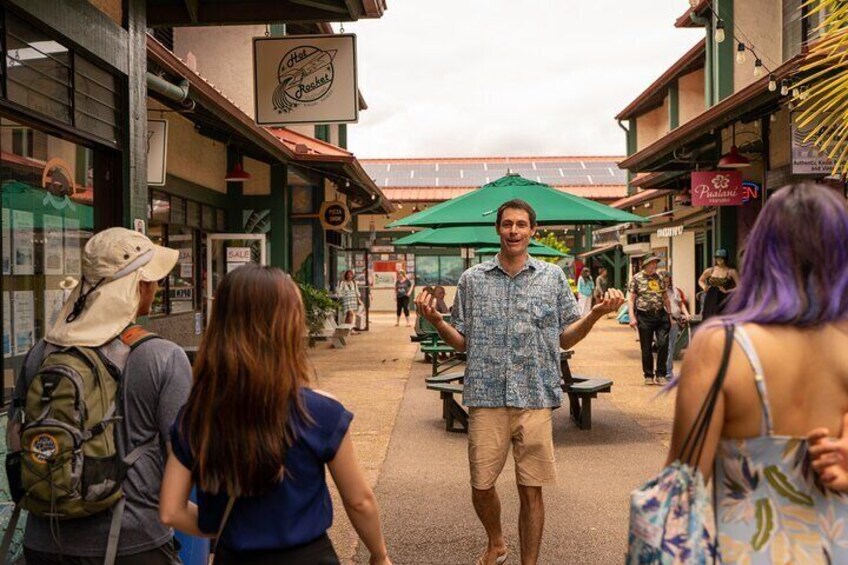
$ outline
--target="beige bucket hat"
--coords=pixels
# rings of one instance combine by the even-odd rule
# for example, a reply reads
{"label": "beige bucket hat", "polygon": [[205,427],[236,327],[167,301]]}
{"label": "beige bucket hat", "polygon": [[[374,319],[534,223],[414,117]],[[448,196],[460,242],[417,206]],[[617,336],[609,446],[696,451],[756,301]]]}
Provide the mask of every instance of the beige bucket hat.
{"label": "beige bucket hat", "polygon": [[77,345],[95,347],[103,345],[118,336],[136,317],[140,302],[139,281],[157,281],[166,277],[176,265],[179,255],[179,251],[153,244],[145,235],[125,228],[110,228],[94,235],[85,246],[82,259],[82,277],[65,303],[54,325],[50,328],[45,337],[46,341],[61,346]]}

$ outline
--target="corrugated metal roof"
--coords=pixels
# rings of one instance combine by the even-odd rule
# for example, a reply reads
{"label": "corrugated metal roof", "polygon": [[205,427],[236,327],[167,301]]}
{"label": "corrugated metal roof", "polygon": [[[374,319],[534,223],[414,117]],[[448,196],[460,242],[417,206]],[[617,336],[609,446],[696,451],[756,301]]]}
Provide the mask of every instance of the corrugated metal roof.
{"label": "corrugated metal roof", "polygon": [[[470,192],[479,187],[418,187],[402,188],[394,187],[382,189],[384,194],[392,201],[409,202],[438,202],[448,200]],[[580,197],[598,200],[618,199],[626,196],[627,190],[626,186],[553,186],[557,189]]]}
{"label": "corrugated metal roof", "polygon": [[623,157],[493,157],[487,158],[380,159],[363,159],[359,161],[380,188],[433,188],[437,187],[454,188],[478,187],[494,181],[511,171],[528,179],[559,187],[564,186],[586,187],[597,186],[622,186],[627,184],[627,174],[616,165]]}

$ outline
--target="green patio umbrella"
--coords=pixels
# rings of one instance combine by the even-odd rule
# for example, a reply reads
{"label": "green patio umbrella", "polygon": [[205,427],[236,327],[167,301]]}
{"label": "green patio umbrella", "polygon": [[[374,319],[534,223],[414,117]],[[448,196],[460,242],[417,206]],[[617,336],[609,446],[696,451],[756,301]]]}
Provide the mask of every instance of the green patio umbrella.
{"label": "green patio umbrella", "polygon": [[568,225],[585,224],[608,225],[629,222],[648,222],[646,218],[557,190],[545,184],[524,178],[511,172],[503,177],[476,190],[433,206],[427,209],[391,223],[387,227],[420,227],[441,228],[455,226],[494,226],[498,207],[505,202],[517,198],[525,200],[536,210],[538,225]]}
{"label": "green patio umbrella", "polygon": [[[470,248],[500,246],[500,238],[492,224],[483,226],[464,226],[433,229],[428,229],[413,233],[395,240],[393,244],[400,247],[466,247]],[[536,241],[531,241],[531,250],[540,247],[548,247]]]}
{"label": "green patio umbrella", "polygon": [[[537,245],[531,245],[528,251],[531,256],[542,257],[561,257],[564,258],[570,256],[550,247],[542,244]],[[500,247],[483,247],[476,250],[476,255],[495,255],[500,251]]]}

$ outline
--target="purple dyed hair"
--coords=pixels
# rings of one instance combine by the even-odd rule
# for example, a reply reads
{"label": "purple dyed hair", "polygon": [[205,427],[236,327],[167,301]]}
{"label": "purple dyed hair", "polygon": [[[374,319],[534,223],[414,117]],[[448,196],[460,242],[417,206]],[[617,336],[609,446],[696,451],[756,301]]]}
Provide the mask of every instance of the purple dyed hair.
{"label": "purple dyed hair", "polygon": [[712,326],[723,323],[748,323],[814,327],[848,318],[848,202],[832,188],[813,184],[800,184],[783,187],[769,199],[761,212],[749,237],[743,259],[739,286],[733,293],[722,315],[704,326]]}

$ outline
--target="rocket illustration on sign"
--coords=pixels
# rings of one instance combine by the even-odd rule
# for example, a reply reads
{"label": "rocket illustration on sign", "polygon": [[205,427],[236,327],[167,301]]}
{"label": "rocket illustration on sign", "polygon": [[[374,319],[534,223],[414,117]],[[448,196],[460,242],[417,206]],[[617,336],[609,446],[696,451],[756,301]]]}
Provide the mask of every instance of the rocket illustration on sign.
{"label": "rocket illustration on sign", "polygon": [[309,45],[303,45],[287,52],[280,61],[277,74],[279,83],[274,92],[272,99],[273,105],[278,113],[287,113],[302,104],[313,104],[318,102],[329,94],[332,88],[335,73],[333,63],[337,50],[325,50]]}

